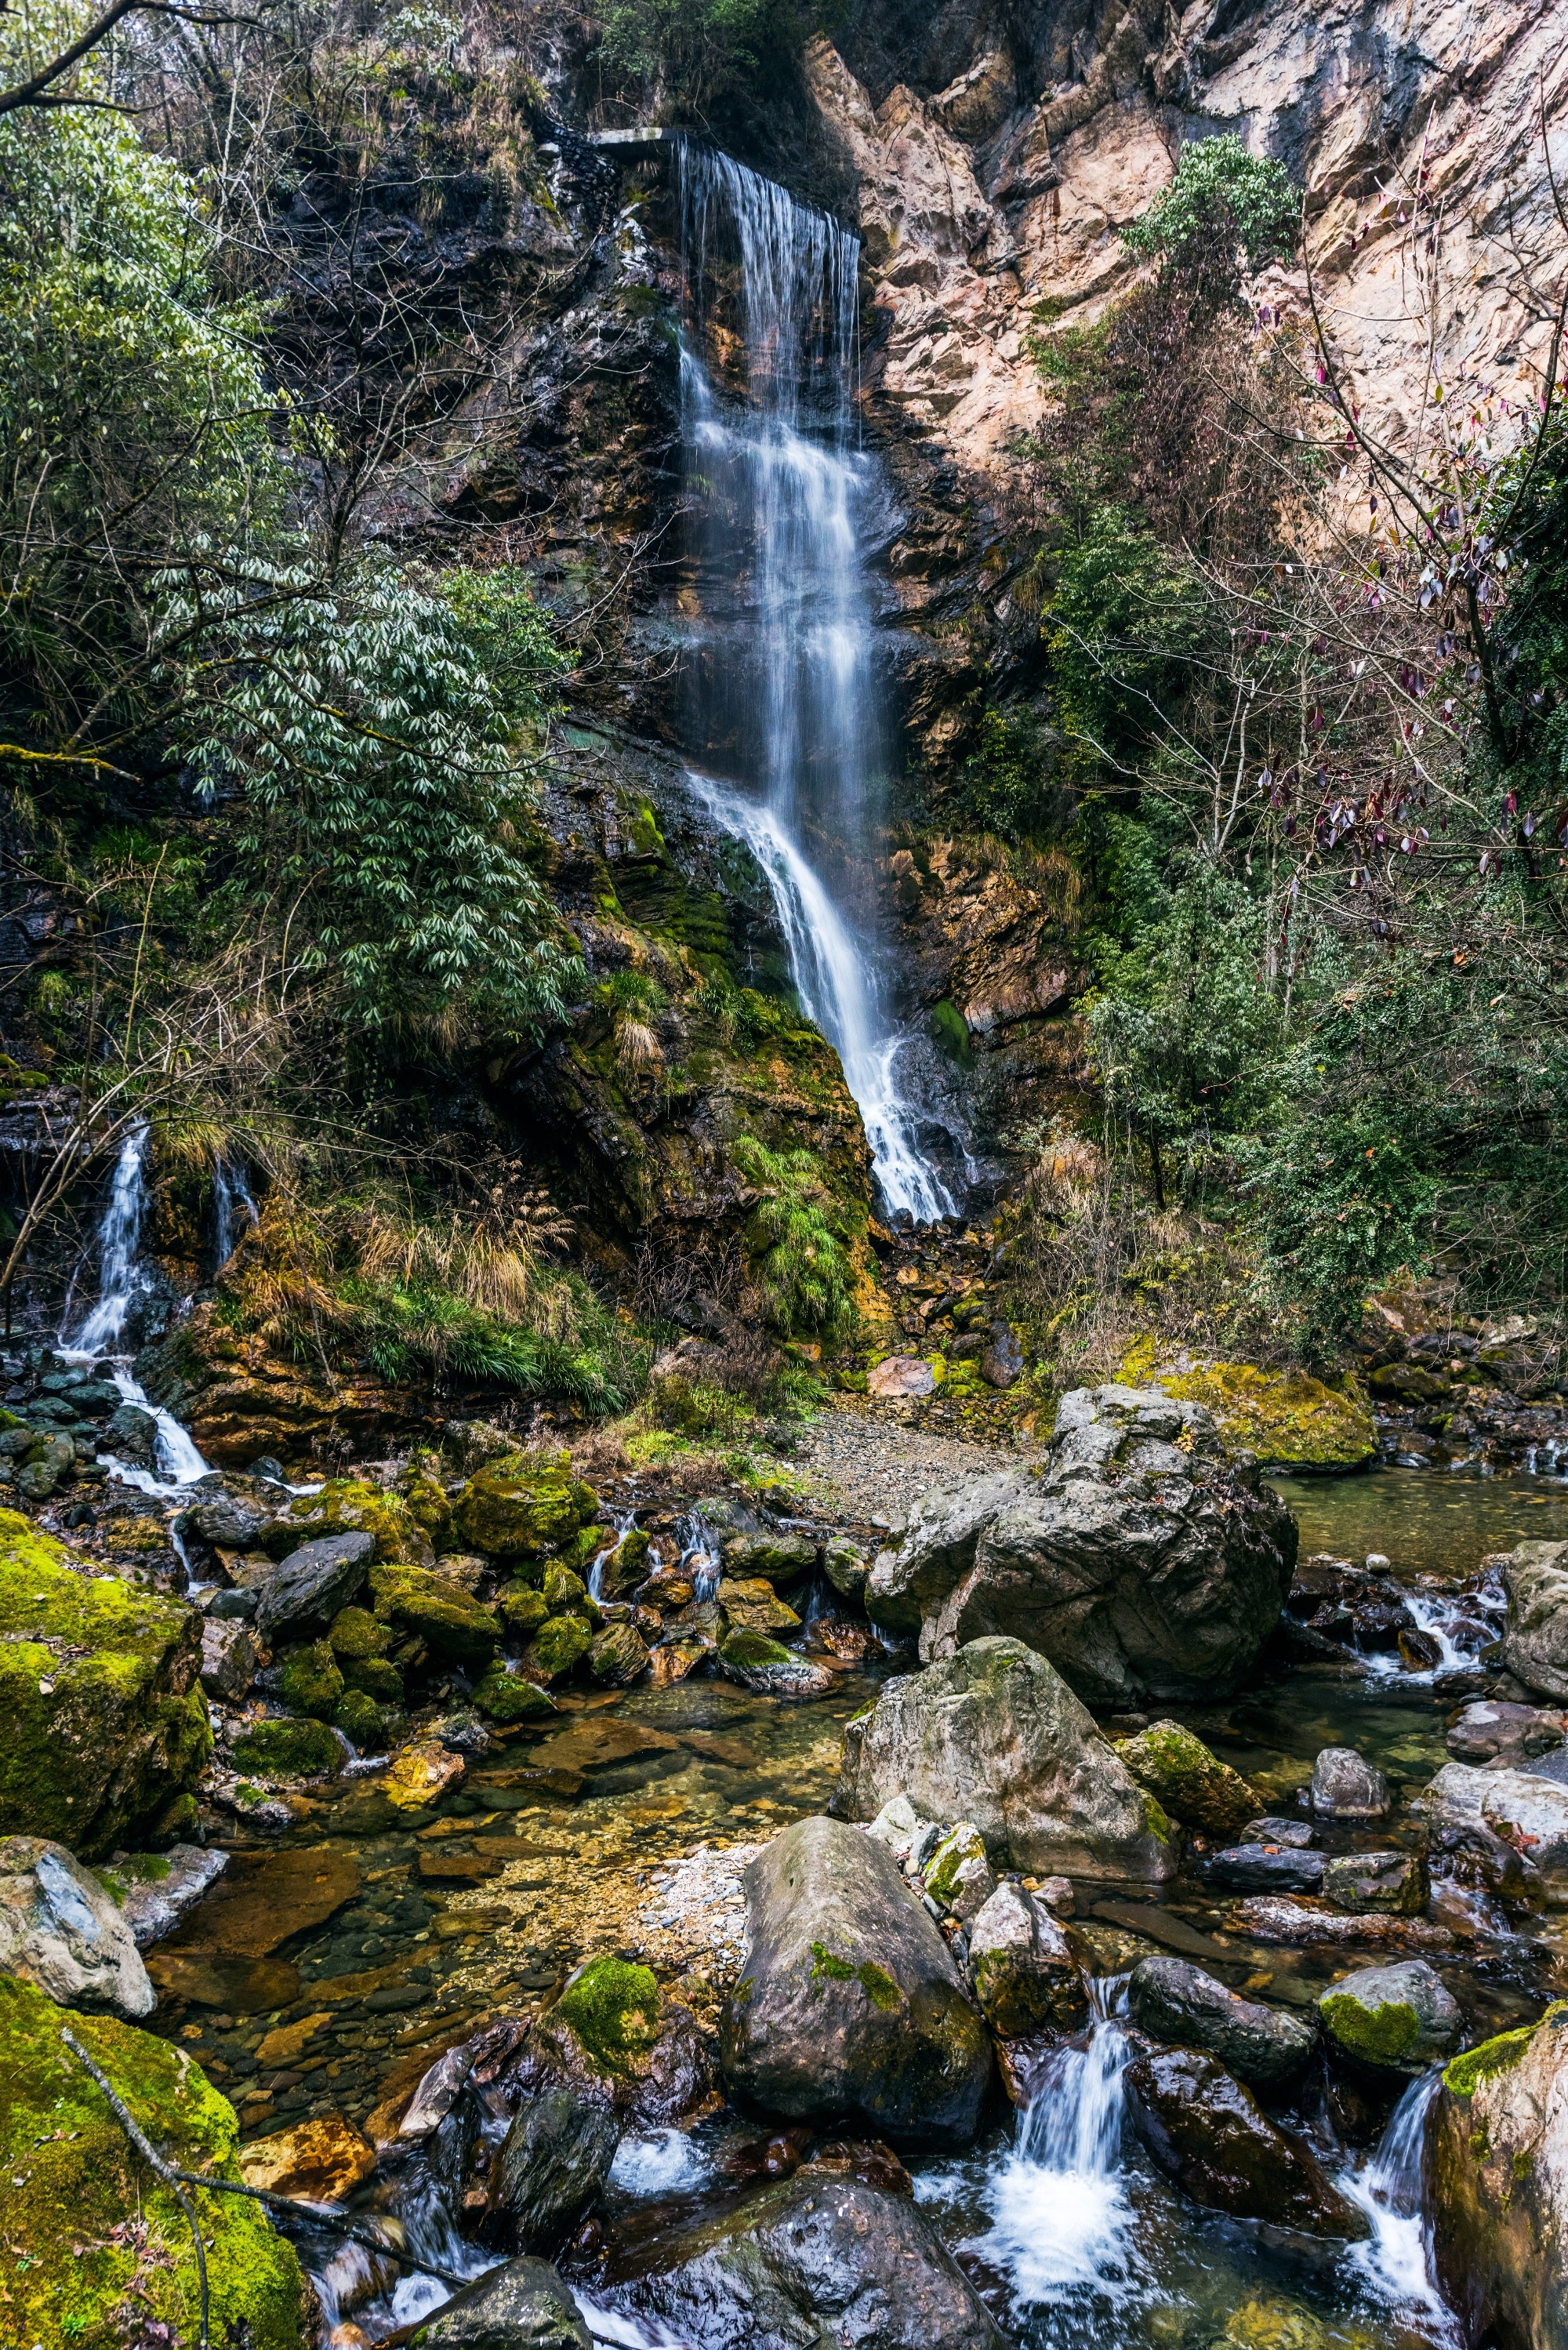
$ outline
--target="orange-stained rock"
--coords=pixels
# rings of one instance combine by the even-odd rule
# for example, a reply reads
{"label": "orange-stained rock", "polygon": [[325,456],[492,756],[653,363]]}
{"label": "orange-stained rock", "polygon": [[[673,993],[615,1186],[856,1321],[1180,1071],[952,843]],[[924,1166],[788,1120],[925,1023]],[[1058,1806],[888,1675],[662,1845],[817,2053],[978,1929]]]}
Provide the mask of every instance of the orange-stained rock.
{"label": "orange-stained rock", "polygon": [[340,2202],[369,2176],[376,2158],[373,2144],[341,2114],[329,2114],[302,2122],[242,2147],[238,2152],[242,2177],[246,2184],[277,2195],[315,2202]]}

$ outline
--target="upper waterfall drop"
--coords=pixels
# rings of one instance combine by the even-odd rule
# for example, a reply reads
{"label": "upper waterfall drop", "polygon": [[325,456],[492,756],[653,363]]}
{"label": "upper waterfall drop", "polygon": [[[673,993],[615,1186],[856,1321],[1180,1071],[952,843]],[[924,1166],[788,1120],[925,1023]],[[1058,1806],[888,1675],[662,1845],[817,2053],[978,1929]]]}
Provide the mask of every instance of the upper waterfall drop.
{"label": "upper waterfall drop", "polygon": [[[730,158],[687,140],[680,151],[680,214],[691,318],[682,353],[683,435],[700,626],[693,637],[687,681],[699,795],[718,824],[751,848],[771,887],[801,1005],[836,1047],[863,1121],[887,1211],[924,1222],[956,1212],[957,1201],[920,1136],[939,1123],[909,1089],[911,1036],[896,1019],[874,886],[885,813],[886,751],[874,661],[872,600],[862,552],[876,474],[855,433],[858,242],[842,224]],[[727,271],[735,274],[743,383],[722,390],[707,363],[715,288]]]}

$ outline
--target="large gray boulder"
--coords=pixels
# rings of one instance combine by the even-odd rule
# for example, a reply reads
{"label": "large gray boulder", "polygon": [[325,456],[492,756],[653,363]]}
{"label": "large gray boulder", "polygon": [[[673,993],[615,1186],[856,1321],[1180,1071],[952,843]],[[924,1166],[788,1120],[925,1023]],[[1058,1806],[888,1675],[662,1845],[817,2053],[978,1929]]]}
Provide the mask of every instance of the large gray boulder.
{"label": "large gray boulder", "polygon": [[1568,1542],[1524,1542],[1500,1560],[1508,1603],[1507,1624],[1501,1645],[1502,1662],[1524,1687],[1539,1694],[1568,1700]]}
{"label": "large gray boulder", "polygon": [[600,2296],[670,2329],[665,2336],[702,2350],[1002,2350],[1003,2338],[976,2293],[912,2199],[813,2167],[722,2215],[656,2240],[653,2267]]}
{"label": "large gray boulder", "polygon": [[998,1866],[1036,1874],[1158,1881],[1175,1874],[1176,1837],[1156,1801],[1137,1785],[1085,1708],[1050,1662],[1016,1639],[993,1638],[974,1641],[923,1672],[887,1682],[874,1708],[847,1725],[834,1809],[842,1816],[870,1821],[898,1793],[926,1818],[972,1822]]}
{"label": "large gray boulder", "polygon": [[140,2021],[153,2012],[157,1998],[130,1928],[106,1888],[60,1845],[44,1839],[12,1837],[0,1841],[0,1970],[33,1983],[62,2005],[111,2012],[130,2021]]}
{"label": "large gray boulder", "polygon": [[560,2250],[600,2199],[620,2139],[620,2125],[612,2108],[564,2083],[525,2101],[511,2125],[492,2174],[486,2230],[489,2240],[530,2253],[553,2254]]}
{"label": "large gray boulder", "polygon": [[593,2350],[593,2340],[570,2292],[553,2267],[539,2260],[521,2257],[492,2270],[429,2315],[411,2338],[418,2350]]}
{"label": "large gray boulder", "polygon": [[1153,2038],[1208,2053],[1239,2079],[1253,2086],[1271,2086],[1299,2072],[1318,2043],[1314,2025],[1287,2012],[1247,2000],[1192,1963],[1172,1956],[1156,1955],[1139,1960],[1128,1980],[1128,2005],[1135,2022]]}
{"label": "large gray boulder", "polygon": [[1160,1390],[1112,1386],[1070,1392],[1059,1406],[1049,1463],[1043,1476],[991,1475],[921,1499],[898,1545],[880,1555],[867,1583],[867,1610],[885,1629],[919,1638],[922,1659],[939,1659],[981,1637],[1013,1636],[1050,1659],[1085,1701],[1105,1706],[1226,1694],[1241,1681],[1278,1620],[1296,1560],[1297,1529],[1281,1497],[1229,1462],[1210,1415],[1199,1405],[1174,1401]]}
{"label": "large gray boulder", "polygon": [[1568,1786],[1527,1769],[1480,1768],[1452,1762],[1443,1766],[1421,1794],[1421,1809],[1434,1828],[1480,1826],[1502,1842],[1527,1855],[1533,1879],[1545,1899],[1554,1906],[1568,1905]]}
{"label": "large gray boulder", "polygon": [[267,1637],[286,1628],[296,1637],[310,1627],[324,1626],[352,1600],[365,1580],[375,1548],[374,1535],[362,1530],[351,1530],[306,1543],[286,1556],[262,1587],[256,1616],[257,1627]]}
{"label": "large gray boulder", "polygon": [[1461,2015],[1457,2003],[1433,1968],[1422,1959],[1354,1970],[1319,1997],[1317,2009],[1331,2048],[1357,2066],[1386,2074],[1415,2074],[1451,2051],[1460,2035]]}
{"label": "large gray boulder", "polygon": [[1528,2350],[1568,2350],[1568,2010],[1549,2010],[1540,2023],[1506,2033],[1457,2057],[1447,2067],[1429,2138],[1432,2209],[1438,2274],[1444,2293],[1459,2316],[1462,2340],[1528,2345]]}
{"label": "large gray boulder", "polygon": [[900,2141],[961,2143],[972,2136],[992,2071],[991,2043],[968,1999],[944,1940],[905,1884],[896,1860],[880,1842],[833,1820],[813,1816],[782,1832],[746,1869],[747,1947],[741,1975],[722,2013],[721,2060],[728,2087],[766,2111],[798,2120],[850,2116]]}

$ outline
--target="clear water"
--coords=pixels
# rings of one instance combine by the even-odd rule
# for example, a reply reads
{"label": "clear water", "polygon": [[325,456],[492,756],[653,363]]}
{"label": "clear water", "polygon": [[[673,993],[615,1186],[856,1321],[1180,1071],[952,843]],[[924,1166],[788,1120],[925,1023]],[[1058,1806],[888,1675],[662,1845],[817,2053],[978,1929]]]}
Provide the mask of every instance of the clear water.
{"label": "clear water", "polygon": [[[853,432],[858,241],[826,214],[724,156],[689,144],[680,161],[683,242],[691,309],[681,371],[691,543],[701,622],[692,634],[688,681],[691,736],[698,754],[691,787],[714,822],[750,848],[769,885],[801,1005],[835,1046],[860,1111],[886,1211],[924,1222],[955,1211],[956,1193],[941,1165],[962,1167],[968,1153],[916,1095],[909,1034],[899,1024],[876,909],[875,866],[881,850],[886,749],[874,653],[873,605],[864,559],[877,476]],[[708,355],[739,334],[739,380],[719,388]],[[720,319],[718,289],[733,278],[739,296]]]}

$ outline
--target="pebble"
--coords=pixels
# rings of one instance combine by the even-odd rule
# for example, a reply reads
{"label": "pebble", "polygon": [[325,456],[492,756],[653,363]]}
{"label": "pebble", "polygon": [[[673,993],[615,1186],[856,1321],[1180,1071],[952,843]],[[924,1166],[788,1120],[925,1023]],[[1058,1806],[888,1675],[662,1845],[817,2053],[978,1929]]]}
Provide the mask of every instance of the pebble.
{"label": "pebble", "polygon": [[912,1507],[926,1492],[961,1478],[1017,1467],[1041,1448],[1030,1438],[1018,1447],[976,1444],[941,1436],[928,1429],[903,1426],[862,1408],[842,1405],[829,1409],[803,1431],[791,1456],[791,1468],[828,1507],[857,1521],[900,1531]]}

